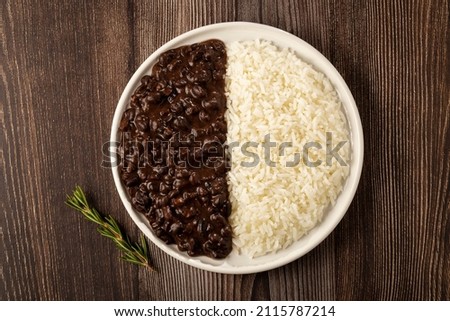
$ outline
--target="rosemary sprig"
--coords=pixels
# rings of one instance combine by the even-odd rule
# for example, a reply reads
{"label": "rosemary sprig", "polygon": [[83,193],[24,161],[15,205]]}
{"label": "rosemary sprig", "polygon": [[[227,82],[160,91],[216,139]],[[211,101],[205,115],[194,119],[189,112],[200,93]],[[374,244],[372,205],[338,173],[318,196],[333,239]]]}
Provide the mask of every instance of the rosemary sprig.
{"label": "rosemary sprig", "polygon": [[72,195],[68,195],[65,204],[81,213],[88,220],[99,225],[100,225],[97,229],[100,234],[112,240],[122,253],[122,259],[125,261],[142,266],[154,271],[148,256],[148,249],[146,241],[143,235],[141,235],[140,243],[130,241],[128,237],[124,235],[115,219],[110,216],[103,217],[94,207],[90,206],[82,189],[80,186],[76,186]]}

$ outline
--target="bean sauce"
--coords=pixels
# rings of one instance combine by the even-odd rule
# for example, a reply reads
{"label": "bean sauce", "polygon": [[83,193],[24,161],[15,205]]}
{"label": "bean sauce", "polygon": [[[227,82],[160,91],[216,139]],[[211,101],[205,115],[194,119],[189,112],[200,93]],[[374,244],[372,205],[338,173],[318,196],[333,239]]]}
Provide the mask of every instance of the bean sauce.
{"label": "bean sauce", "polygon": [[232,231],[227,219],[231,211],[226,178],[228,159],[224,150],[227,128],[224,115],[226,108],[225,85],[224,77],[226,70],[227,57],[224,42],[213,39],[207,41],[173,49],[163,53],[153,67],[150,74],[143,77],[122,117],[119,130],[121,141],[119,147],[121,162],[119,168],[121,180],[127,191],[133,207],[147,217],[154,232],[159,238],[168,244],[175,243],[181,251],[186,251],[190,256],[205,255],[214,258],[225,258],[232,250]]}

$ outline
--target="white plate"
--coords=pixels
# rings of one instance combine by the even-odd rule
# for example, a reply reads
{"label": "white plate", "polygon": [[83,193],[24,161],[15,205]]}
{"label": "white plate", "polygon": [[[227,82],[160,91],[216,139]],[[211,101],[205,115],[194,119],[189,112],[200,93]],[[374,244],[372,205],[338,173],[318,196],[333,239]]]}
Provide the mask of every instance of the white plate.
{"label": "white plate", "polygon": [[162,250],[173,257],[185,263],[204,270],[223,273],[238,274],[252,273],[269,270],[286,264],[295,260],[304,255],[315,247],[329,235],[345,214],[355,194],[361,173],[363,160],[363,133],[360,119],[355,102],[348,87],[338,72],[324,56],[309,44],[295,36],[279,29],[264,25],[245,22],[231,22],[210,25],[193,30],[183,34],[166,43],[145,60],[129,81],[118,103],[113,120],[111,135],[111,156],[114,157],[115,153],[114,142],[118,142],[118,128],[122,114],[128,105],[131,95],[138,86],[142,77],[149,73],[158,56],[169,49],[214,38],[222,40],[226,43],[245,40],[264,39],[272,42],[279,47],[288,47],[292,49],[304,60],[326,75],[332,82],[342,101],[350,128],[352,152],[352,159],[350,163],[350,173],[343,190],[338,198],[334,207],[324,215],[322,222],[306,235],[286,249],[254,259],[241,255],[234,249],[226,259],[216,260],[205,257],[190,257],[184,252],[180,252],[175,245],[167,245],[154,234],[146,218],[133,209],[120,180],[117,166],[112,168],[115,183],[121,199],[130,216],[145,235]]}

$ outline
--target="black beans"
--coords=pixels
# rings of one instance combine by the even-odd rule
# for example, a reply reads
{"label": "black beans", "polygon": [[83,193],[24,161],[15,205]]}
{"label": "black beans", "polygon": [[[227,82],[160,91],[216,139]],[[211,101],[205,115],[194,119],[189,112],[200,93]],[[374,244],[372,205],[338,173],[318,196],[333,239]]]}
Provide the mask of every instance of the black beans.
{"label": "black beans", "polygon": [[177,235],[179,234],[179,232],[183,231],[185,227],[184,228],[184,224],[178,221],[174,223],[173,222],[170,228],[169,233]]}
{"label": "black beans", "polygon": [[196,172],[192,172],[190,176],[189,177],[189,182],[194,186],[199,184],[200,182],[200,178],[198,173]]}
{"label": "black beans", "polygon": [[209,122],[211,118],[210,117],[210,116],[206,111],[202,110],[201,112],[200,110],[199,116],[199,120],[203,122]]}
{"label": "black beans", "polygon": [[160,187],[159,189],[160,193],[165,194],[169,193],[171,190],[171,186],[166,183],[162,182],[160,183]]}
{"label": "black beans", "polygon": [[135,172],[130,173],[126,172],[124,174],[123,172],[122,178],[126,186],[129,187],[136,185],[139,183],[139,177],[137,173]]}
{"label": "black beans", "polygon": [[190,88],[190,93],[193,98],[201,98],[207,95],[206,91],[202,86],[198,85],[194,85],[194,86]]}
{"label": "black beans", "polygon": [[178,116],[174,121],[173,123],[174,129],[179,130],[186,130],[190,128],[189,122],[188,122],[186,118],[182,116]]}
{"label": "black beans", "polygon": [[215,258],[224,258],[231,252],[232,231],[227,219],[231,206],[228,199],[225,164],[229,161],[223,147],[225,143],[227,127],[224,116],[226,105],[224,76],[226,69],[226,53],[224,44],[218,40],[210,40],[201,43],[170,50],[162,54],[150,74],[143,77],[139,86],[131,97],[129,108],[123,114],[119,128],[121,143],[118,150],[121,157],[120,177],[127,190],[133,207],[138,211],[146,215],[156,236],[168,244],[175,243],[181,251],[186,251],[190,255],[205,255]]}

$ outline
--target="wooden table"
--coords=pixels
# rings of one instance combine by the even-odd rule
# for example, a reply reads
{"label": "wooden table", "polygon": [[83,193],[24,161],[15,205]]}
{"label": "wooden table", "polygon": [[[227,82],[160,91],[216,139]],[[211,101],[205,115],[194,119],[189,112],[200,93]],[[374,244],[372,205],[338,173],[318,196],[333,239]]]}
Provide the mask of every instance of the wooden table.
{"label": "wooden table", "polygon": [[[450,300],[450,134],[450,33],[448,1],[169,1],[58,1],[1,1],[1,122],[2,126],[1,147],[1,199],[0,298],[4,300],[251,300]],[[116,192],[110,169],[102,169],[102,144],[108,141],[113,114],[120,95],[129,78],[146,57],[171,38],[196,27],[217,22],[242,20],[268,24],[291,32],[313,45],[335,65],[351,89],[361,114],[366,146],[363,174],[355,199],[342,222],[323,243],[307,255],[288,265],[268,272],[248,275],[223,275],[202,271],[179,262],[152,245],[150,249],[158,273],[151,273],[121,261],[112,243],[98,235],[93,225],[63,204],[66,194],[71,192],[75,184],[81,184],[100,211],[114,216],[134,238],[139,232],[127,214]]]}

